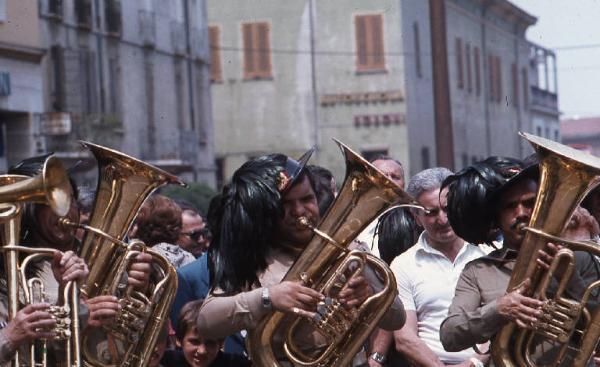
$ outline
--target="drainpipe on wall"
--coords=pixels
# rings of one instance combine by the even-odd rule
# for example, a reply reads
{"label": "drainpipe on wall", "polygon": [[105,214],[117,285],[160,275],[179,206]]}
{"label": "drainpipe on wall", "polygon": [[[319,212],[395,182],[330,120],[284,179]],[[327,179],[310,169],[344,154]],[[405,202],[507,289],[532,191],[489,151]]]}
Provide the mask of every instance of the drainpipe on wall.
{"label": "drainpipe on wall", "polygon": [[444,0],[429,0],[431,32],[432,62],[434,106],[436,149],[436,165],[446,167],[452,170],[454,169],[454,158],[453,137],[450,98],[447,47],[446,22],[445,5]]}
{"label": "drainpipe on wall", "polygon": [[192,54],[191,43],[190,38],[191,28],[189,13],[189,0],[182,0],[184,3],[184,12],[186,52],[187,54],[186,59],[187,63],[188,79],[189,108],[190,118],[190,125],[192,130],[196,130],[195,117],[195,110],[194,106],[195,104],[193,86],[192,62],[191,58]]}
{"label": "drainpipe on wall", "polygon": [[98,31],[96,32],[97,55],[98,65],[98,78],[100,89],[100,112],[103,113],[105,112],[105,91],[104,87],[103,50],[103,42],[101,33],[102,25],[100,13],[100,4],[99,0],[95,0],[94,5],[96,9],[96,27]]}
{"label": "drainpipe on wall", "polygon": [[310,46],[311,68],[311,84],[313,100],[313,126],[314,130],[313,135],[314,142],[313,144],[317,151],[319,151],[320,131],[319,110],[318,112],[319,105],[317,89],[316,68],[315,39],[314,35],[315,31],[314,19],[316,10],[314,0],[309,0],[309,20]]}
{"label": "drainpipe on wall", "polygon": [[491,157],[491,129],[490,125],[489,96],[489,92],[488,77],[488,70],[489,66],[486,60],[488,59],[487,54],[487,49],[485,17],[488,9],[487,5],[483,5],[481,15],[482,20],[481,23],[481,47],[482,51],[480,60],[482,67],[483,74],[480,78],[484,100],[485,131],[486,147],[486,155]]}

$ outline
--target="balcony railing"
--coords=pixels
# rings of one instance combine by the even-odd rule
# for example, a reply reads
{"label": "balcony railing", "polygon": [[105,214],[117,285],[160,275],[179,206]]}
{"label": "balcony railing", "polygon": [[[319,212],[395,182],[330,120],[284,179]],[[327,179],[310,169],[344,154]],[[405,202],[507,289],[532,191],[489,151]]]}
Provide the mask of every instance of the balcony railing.
{"label": "balcony railing", "polygon": [[145,156],[145,160],[160,167],[175,171],[179,169],[187,169],[194,166],[199,153],[199,143],[196,131],[187,130],[177,131],[174,135],[164,136],[158,139],[151,155]]}
{"label": "balcony railing", "polygon": [[558,114],[558,107],[557,94],[546,90],[541,89],[535,86],[531,86],[531,106],[541,108],[548,110],[556,111]]}

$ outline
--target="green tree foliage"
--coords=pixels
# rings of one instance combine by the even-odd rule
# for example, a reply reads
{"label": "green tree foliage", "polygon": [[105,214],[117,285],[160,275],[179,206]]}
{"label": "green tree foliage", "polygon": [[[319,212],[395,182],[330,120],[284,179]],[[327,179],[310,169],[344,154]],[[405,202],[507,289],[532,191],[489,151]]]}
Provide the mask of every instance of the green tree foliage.
{"label": "green tree foliage", "polygon": [[161,194],[162,194],[173,199],[182,199],[190,203],[200,209],[203,215],[206,215],[211,198],[217,194],[215,190],[203,183],[189,183],[188,188],[171,185],[166,187],[161,190]]}

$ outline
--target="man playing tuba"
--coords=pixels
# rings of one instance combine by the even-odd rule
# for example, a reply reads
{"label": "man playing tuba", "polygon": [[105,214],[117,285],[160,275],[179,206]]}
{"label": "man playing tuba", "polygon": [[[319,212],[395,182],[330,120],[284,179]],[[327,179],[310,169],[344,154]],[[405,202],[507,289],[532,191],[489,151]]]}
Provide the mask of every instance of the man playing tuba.
{"label": "man playing tuba", "polygon": [[[317,303],[326,298],[321,293],[297,283],[281,280],[313,236],[313,232],[298,222],[299,217],[306,217],[314,226],[319,222],[320,216],[312,179],[308,170],[303,170],[306,160],[299,162],[280,154],[273,154],[248,161],[234,173],[231,183],[224,188],[219,208],[209,220],[214,235],[209,252],[212,263],[210,267],[213,290],[203,306],[198,319],[198,332],[211,339],[221,339],[237,331],[253,329],[261,319],[274,310],[310,318],[315,316]],[[367,272],[349,279],[346,287],[338,293],[340,301],[349,309],[360,305],[373,291],[372,287],[377,287],[377,280],[368,278]],[[397,298],[378,326],[391,330],[400,328],[404,322],[405,314],[401,303]],[[304,335],[301,348],[311,351],[323,347],[323,341],[314,335]],[[275,334],[272,339],[282,341],[282,335]],[[278,360],[285,360],[284,355],[277,355]]]}
{"label": "man playing tuba", "polygon": [[[59,224],[59,216],[47,205],[36,203],[27,203],[24,207],[24,213],[21,225],[21,242],[22,246],[52,248],[59,251],[52,260],[45,258],[33,264],[30,274],[40,278],[44,284],[45,296],[49,303],[38,303],[23,308],[1,333],[15,335],[19,338],[13,340],[8,336],[7,351],[14,353],[19,344],[25,344],[40,337],[47,338],[53,336],[50,330],[54,325],[54,321],[48,319],[48,313],[44,311],[52,304],[63,301],[60,296],[66,283],[70,281],[84,281],[88,273],[88,268],[82,259],[75,255],[79,245],[73,229]],[[110,296],[101,296],[84,300],[88,310],[88,317],[82,321],[90,327],[96,327],[112,321],[118,309],[117,298]],[[9,174],[34,176],[40,173],[48,155],[26,159],[9,169]],[[146,283],[150,269],[148,255],[140,253],[136,263],[131,266],[128,280],[130,284],[139,285]],[[66,217],[75,222],[79,222],[79,211],[77,203],[77,189],[74,180],[70,179],[75,198],[71,202],[71,207]],[[0,311],[0,317],[8,318],[5,309]],[[49,354],[51,359],[60,360],[61,356]],[[0,345],[0,359],[5,349]]]}
{"label": "man playing tuba", "polygon": [[[440,336],[444,348],[449,351],[458,351],[490,340],[503,326],[512,321],[522,328],[532,328],[542,314],[543,301],[523,295],[531,286],[529,279],[518,288],[510,292],[506,291],[525,232],[520,227],[529,223],[536,200],[539,173],[537,164],[528,165],[516,159],[506,159],[496,157],[467,168],[447,182],[449,188],[448,205],[448,216],[456,233],[473,243],[493,243],[501,233],[503,240],[503,248],[493,251],[488,255],[473,261],[464,268],[457,284],[454,298],[448,312],[448,316],[441,325]],[[597,279],[598,275],[593,257],[588,253],[576,252],[577,268],[567,285],[566,294],[576,297],[591,279]],[[548,243],[546,249],[540,250],[536,262],[544,269],[548,268],[559,246]],[[538,348],[538,362],[552,357],[554,348]]]}

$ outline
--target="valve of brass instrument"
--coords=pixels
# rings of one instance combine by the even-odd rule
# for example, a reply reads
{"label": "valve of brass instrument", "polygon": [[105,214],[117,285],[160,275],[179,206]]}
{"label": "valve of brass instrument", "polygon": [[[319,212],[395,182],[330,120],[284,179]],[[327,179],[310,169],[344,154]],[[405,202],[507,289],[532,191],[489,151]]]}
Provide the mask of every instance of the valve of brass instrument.
{"label": "valve of brass instrument", "polygon": [[145,320],[147,320],[151,311],[151,306],[144,302],[131,297],[127,297],[119,300],[121,308],[116,317],[115,324],[104,326],[104,328],[112,332],[121,339],[134,343],[138,341],[139,337],[145,326]]}
{"label": "valve of brass instrument", "polygon": [[51,306],[48,310],[52,317],[56,321],[56,325],[54,329],[56,333],[55,340],[65,340],[71,338],[71,325],[72,321],[70,317],[70,307],[67,305],[63,306]]}

